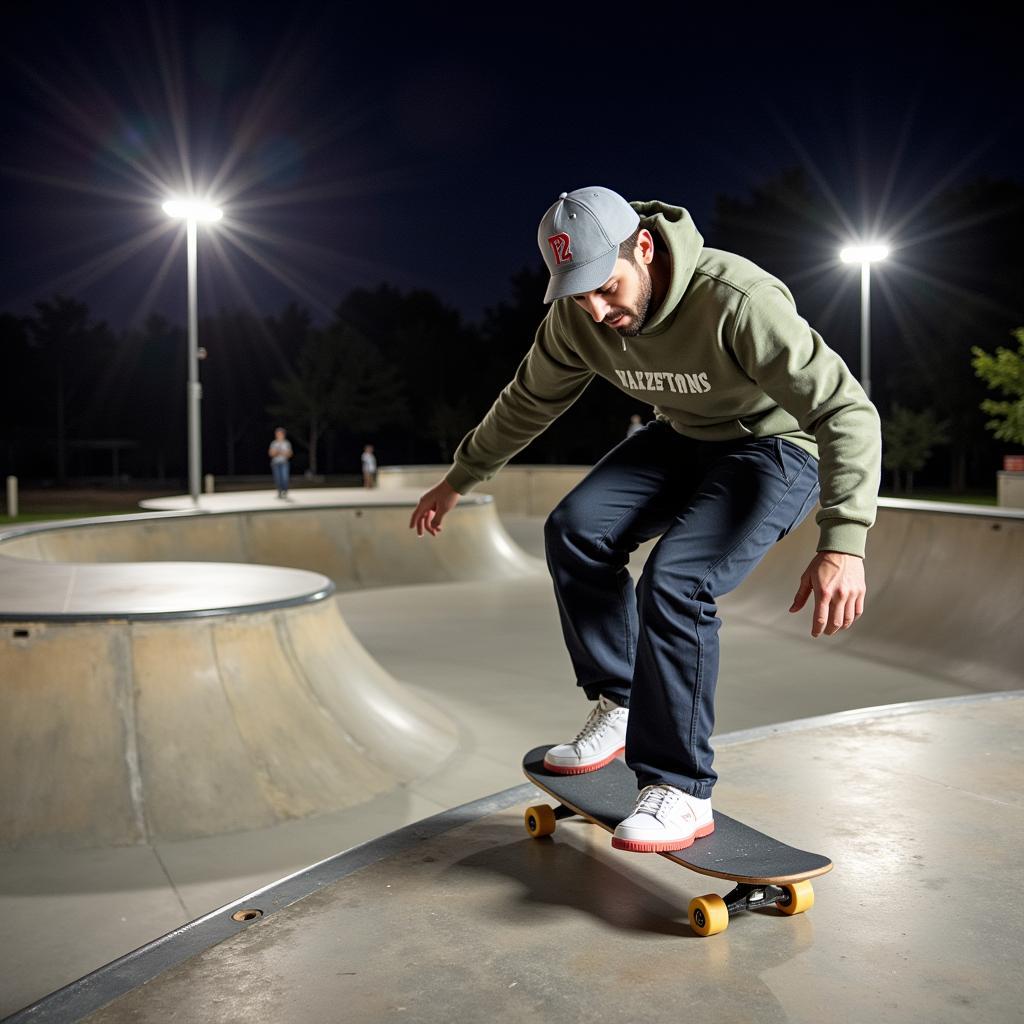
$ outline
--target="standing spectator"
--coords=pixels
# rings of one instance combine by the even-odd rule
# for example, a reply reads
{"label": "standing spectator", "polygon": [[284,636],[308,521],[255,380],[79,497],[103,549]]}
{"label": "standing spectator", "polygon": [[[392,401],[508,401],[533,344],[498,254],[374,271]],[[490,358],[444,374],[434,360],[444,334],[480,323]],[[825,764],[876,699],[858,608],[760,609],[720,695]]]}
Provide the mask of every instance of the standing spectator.
{"label": "standing spectator", "polygon": [[374,454],[374,447],[371,443],[364,446],[361,458],[363,479],[363,484],[364,488],[374,488],[377,484],[377,461]]}
{"label": "standing spectator", "polygon": [[269,447],[268,451],[271,461],[271,469],[277,491],[277,498],[287,498],[289,483],[289,461],[293,455],[293,450],[291,444],[286,438],[286,432],[284,428],[278,426],[275,430],[275,436]]}
{"label": "standing spectator", "polygon": [[640,414],[633,414],[630,418],[630,422],[627,430],[626,437],[630,436],[639,430],[643,429],[642,418]]}

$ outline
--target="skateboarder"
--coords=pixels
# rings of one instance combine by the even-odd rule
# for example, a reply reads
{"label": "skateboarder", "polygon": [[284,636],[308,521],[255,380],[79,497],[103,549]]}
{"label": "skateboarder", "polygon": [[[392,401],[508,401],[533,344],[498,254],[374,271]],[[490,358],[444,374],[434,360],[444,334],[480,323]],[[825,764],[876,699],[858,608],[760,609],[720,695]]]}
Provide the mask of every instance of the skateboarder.
{"label": "skateboarder", "polygon": [[[640,789],[635,809],[614,831],[614,847],[641,852],[681,849],[714,829],[710,795],[716,780],[711,743],[718,662],[716,599],[741,583],[772,545],[801,522],[819,500],[817,553],[801,576],[790,612],[798,612],[813,593],[812,637],[849,628],[863,611],[865,535],[874,522],[880,474],[880,425],[878,413],[841,359],[797,311],[785,283],[739,255],[706,247],[687,210],[659,202],[628,202],[610,189],[592,187],[561,194],[539,223],[538,243],[551,276],[544,300],[550,307],[512,381],[458,447],[449,473],[420,499],[409,525],[434,536],[460,496],[490,478],[577,399],[596,374],[655,410],[655,417],[608,452],[556,507],[545,523],[545,548],[565,640],[579,686],[594,705],[577,737],[548,751],[545,767],[570,775],[596,770],[623,751]],[[626,567],[630,551],[659,535],[635,589]]]}

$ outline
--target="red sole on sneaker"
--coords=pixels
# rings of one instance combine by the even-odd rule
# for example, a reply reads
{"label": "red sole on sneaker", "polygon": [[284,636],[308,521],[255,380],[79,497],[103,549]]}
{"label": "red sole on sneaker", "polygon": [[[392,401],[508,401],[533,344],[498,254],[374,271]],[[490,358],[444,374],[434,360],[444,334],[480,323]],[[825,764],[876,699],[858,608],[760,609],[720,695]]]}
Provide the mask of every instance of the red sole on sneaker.
{"label": "red sole on sneaker", "polygon": [[713,822],[697,830],[691,837],[684,839],[658,842],[622,839],[613,836],[612,841],[613,848],[629,852],[648,853],[670,852],[685,849],[693,845],[695,840],[709,835],[714,832],[715,827]]}
{"label": "red sole on sneaker", "polygon": [[571,766],[555,765],[550,763],[545,759],[543,763],[544,767],[549,771],[556,774],[567,775],[574,775],[587,773],[598,769],[608,764],[618,756],[624,752],[625,747],[618,749],[609,756],[602,760],[593,764],[584,766]]}

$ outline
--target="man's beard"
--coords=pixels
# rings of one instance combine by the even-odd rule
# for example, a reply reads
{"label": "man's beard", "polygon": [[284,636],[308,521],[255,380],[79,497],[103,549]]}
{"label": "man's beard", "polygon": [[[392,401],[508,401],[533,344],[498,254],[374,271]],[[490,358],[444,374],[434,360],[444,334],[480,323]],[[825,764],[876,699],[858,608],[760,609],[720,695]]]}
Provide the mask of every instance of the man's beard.
{"label": "man's beard", "polygon": [[630,318],[629,325],[621,328],[613,327],[621,336],[628,337],[636,336],[644,326],[646,320],[652,292],[652,285],[650,273],[646,265],[642,263],[636,263],[640,285],[640,293],[637,299],[637,304],[634,308],[620,307],[610,310],[604,320],[613,319],[621,313],[627,314]]}

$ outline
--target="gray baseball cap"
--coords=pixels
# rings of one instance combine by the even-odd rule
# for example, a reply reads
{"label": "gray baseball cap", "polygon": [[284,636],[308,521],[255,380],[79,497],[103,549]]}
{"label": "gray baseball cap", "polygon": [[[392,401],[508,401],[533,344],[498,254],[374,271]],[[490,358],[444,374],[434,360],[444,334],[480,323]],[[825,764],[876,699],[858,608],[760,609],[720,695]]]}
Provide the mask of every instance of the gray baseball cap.
{"label": "gray baseball cap", "polygon": [[593,186],[562,194],[543,216],[538,229],[538,244],[551,276],[544,298],[545,304],[564,297],[594,290],[606,282],[611,275],[618,255],[618,244],[630,237],[639,225],[639,216],[623,197],[611,190],[600,186]]}

